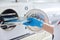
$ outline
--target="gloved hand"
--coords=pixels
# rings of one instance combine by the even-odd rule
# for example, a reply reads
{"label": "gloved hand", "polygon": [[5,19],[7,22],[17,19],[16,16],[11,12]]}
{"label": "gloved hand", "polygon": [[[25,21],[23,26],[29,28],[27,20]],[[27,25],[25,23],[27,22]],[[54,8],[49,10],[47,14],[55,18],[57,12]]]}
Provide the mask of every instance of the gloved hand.
{"label": "gloved hand", "polygon": [[44,27],[43,26],[43,21],[39,21],[38,19],[34,18],[29,18],[27,19],[28,21],[24,23],[23,24],[28,26],[29,25],[33,27],[36,26],[40,28]]}

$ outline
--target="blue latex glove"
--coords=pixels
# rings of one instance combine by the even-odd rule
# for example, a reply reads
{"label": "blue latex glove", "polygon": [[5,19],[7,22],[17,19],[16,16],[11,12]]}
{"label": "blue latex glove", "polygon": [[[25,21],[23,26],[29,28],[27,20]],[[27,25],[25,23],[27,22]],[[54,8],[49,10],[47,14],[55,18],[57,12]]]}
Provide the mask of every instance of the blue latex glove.
{"label": "blue latex glove", "polygon": [[43,26],[43,21],[39,21],[38,19],[34,18],[28,18],[27,20],[29,21],[22,24],[29,26],[27,25],[29,25],[33,27],[36,26],[40,28],[44,27]]}

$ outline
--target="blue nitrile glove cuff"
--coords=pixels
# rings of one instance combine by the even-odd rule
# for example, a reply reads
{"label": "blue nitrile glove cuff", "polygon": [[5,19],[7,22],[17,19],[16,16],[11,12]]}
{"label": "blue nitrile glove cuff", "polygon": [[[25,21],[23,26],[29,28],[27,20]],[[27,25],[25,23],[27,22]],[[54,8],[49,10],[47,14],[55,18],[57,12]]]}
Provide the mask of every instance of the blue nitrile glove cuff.
{"label": "blue nitrile glove cuff", "polygon": [[42,28],[43,26],[43,21],[42,20],[38,22],[40,22],[40,25],[37,27]]}
{"label": "blue nitrile glove cuff", "polygon": [[29,26],[27,25],[29,25],[33,27],[36,26],[40,28],[44,27],[43,26],[43,21],[39,20],[35,18],[29,18],[27,19],[28,21],[22,24]]}

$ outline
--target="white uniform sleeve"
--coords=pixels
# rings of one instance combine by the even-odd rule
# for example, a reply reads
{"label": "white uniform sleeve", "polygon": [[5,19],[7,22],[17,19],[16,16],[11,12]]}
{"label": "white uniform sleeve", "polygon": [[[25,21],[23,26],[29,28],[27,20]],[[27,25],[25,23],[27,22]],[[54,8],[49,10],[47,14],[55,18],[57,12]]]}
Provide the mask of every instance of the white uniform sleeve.
{"label": "white uniform sleeve", "polygon": [[54,28],[54,40],[60,40],[60,25],[56,25]]}

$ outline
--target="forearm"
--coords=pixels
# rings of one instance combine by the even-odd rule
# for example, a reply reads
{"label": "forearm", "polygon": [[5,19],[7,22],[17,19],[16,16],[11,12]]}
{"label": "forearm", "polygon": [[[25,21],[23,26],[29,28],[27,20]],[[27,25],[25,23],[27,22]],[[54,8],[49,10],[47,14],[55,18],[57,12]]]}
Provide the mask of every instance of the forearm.
{"label": "forearm", "polygon": [[52,26],[48,24],[45,24],[44,22],[43,29],[44,30],[45,30],[50,33],[53,34],[53,30],[54,31]]}

